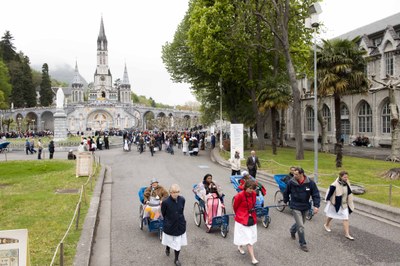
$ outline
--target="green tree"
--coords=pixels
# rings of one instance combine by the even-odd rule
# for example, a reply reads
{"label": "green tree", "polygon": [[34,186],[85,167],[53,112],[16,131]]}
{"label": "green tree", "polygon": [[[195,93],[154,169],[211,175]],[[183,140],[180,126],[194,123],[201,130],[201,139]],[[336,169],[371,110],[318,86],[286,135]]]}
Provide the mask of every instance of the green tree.
{"label": "green tree", "polygon": [[12,87],[11,88],[10,79],[7,66],[4,63],[0,58],[0,95],[1,93],[0,102],[0,109],[8,109],[9,105],[8,101],[10,96]]}
{"label": "green tree", "polygon": [[10,32],[8,31],[7,30],[1,39],[0,44],[0,58],[1,58],[7,63],[16,59],[17,55],[15,48],[12,41],[14,40],[14,39]]}
{"label": "green tree", "polygon": [[42,106],[50,106],[53,102],[53,93],[51,89],[51,80],[49,75],[49,71],[47,63],[44,63],[42,67],[42,78],[40,86],[40,102]]}
{"label": "green tree", "polygon": [[37,99],[35,87],[33,86],[32,73],[30,66],[30,62],[29,57],[24,55],[21,51],[20,53],[21,63],[22,76],[24,101],[25,101],[26,107],[33,107],[37,105]]}
{"label": "green tree", "polygon": [[367,93],[369,88],[369,82],[365,74],[366,64],[364,56],[366,52],[358,48],[359,37],[352,40],[343,39],[323,40],[323,46],[318,48],[317,57],[318,94],[322,97],[332,95],[334,102],[336,141],[335,145],[336,157],[336,167],[342,167],[342,160],[343,156],[341,138],[342,133],[341,126],[341,117],[340,108],[341,98],[345,95],[357,94],[362,93]]}

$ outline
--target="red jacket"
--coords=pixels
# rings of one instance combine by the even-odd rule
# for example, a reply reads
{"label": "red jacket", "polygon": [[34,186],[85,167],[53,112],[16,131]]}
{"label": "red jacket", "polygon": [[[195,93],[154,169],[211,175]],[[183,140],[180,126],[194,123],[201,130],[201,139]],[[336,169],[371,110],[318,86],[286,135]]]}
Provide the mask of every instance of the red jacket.
{"label": "red jacket", "polygon": [[256,202],[256,192],[254,191],[250,193],[244,192],[246,191],[241,191],[235,196],[234,201],[233,207],[235,214],[235,221],[244,225],[248,225],[247,224],[249,216],[249,210],[253,209],[254,211],[251,213],[255,223],[257,219],[256,213],[254,209]]}

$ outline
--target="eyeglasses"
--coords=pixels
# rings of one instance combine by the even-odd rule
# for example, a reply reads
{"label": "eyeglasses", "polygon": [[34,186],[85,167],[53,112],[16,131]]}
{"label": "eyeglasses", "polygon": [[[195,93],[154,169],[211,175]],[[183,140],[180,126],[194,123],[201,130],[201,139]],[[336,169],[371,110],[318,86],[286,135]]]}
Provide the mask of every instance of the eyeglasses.
{"label": "eyeglasses", "polygon": [[172,194],[173,193],[180,193],[180,191],[171,191],[170,193]]}

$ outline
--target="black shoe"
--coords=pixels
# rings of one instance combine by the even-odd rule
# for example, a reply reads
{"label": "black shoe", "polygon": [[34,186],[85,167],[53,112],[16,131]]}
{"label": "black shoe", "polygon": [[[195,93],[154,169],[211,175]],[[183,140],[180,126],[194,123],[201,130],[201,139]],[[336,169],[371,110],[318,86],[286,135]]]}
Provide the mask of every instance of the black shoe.
{"label": "black shoe", "polygon": [[175,263],[176,266],[181,266],[181,264],[179,260],[176,260]]}
{"label": "black shoe", "polygon": [[300,245],[300,249],[304,251],[304,252],[308,252],[309,251],[307,246],[306,245],[302,245],[301,247]]}
{"label": "black shoe", "polygon": [[170,251],[171,250],[167,249],[166,248],[165,253],[168,257],[170,255]]}
{"label": "black shoe", "polygon": [[290,232],[292,233],[290,233],[291,235],[292,240],[296,240],[296,236],[295,233]]}

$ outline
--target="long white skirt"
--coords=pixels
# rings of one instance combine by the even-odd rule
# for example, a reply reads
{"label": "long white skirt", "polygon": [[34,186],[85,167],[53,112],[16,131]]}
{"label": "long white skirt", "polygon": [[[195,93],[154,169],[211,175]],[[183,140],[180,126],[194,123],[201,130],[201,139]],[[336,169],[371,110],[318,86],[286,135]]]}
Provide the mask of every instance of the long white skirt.
{"label": "long white skirt", "polygon": [[187,239],[186,232],[183,234],[179,236],[172,236],[167,234],[163,232],[162,239],[162,244],[168,246],[173,249],[177,251],[180,251],[181,247],[187,245]]}
{"label": "long white skirt", "polygon": [[235,221],[234,238],[234,244],[237,245],[248,245],[248,244],[252,245],[257,242],[257,226],[256,224],[252,226],[245,226]]}
{"label": "long white skirt", "polygon": [[349,218],[349,212],[348,208],[344,209],[341,206],[338,212],[336,212],[335,206],[331,204],[331,203],[329,200],[328,202],[324,210],[324,211],[326,214],[326,216],[335,219],[344,220],[348,220]]}

